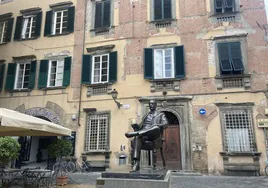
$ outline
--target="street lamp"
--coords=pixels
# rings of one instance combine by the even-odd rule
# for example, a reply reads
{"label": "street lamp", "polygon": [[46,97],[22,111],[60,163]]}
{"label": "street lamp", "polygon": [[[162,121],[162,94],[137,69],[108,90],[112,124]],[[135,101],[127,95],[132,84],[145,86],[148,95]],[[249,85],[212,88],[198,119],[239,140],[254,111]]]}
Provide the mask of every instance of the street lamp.
{"label": "street lamp", "polygon": [[122,107],[122,103],[120,103],[117,99],[118,93],[116,89],[113,89],[111,92],[112,97],[117,105],[119,109],[120,109],[121,105]]}

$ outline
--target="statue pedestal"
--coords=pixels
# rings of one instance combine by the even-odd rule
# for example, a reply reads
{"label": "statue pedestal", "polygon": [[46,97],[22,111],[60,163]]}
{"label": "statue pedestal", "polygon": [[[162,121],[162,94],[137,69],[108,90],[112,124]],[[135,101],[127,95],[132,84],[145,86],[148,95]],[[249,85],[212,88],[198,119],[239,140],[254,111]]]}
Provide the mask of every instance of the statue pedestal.
{"label": "statue pedestal", "polygon": [[166,170],[160,169],[161,170],[143,169],[138,172],[130,172],[126,170],[119,170],[121,171],[116,170],[104,172],[100,175],[102,176],[96,180],[96,188],[170,188],[171,176],[171,172]]}

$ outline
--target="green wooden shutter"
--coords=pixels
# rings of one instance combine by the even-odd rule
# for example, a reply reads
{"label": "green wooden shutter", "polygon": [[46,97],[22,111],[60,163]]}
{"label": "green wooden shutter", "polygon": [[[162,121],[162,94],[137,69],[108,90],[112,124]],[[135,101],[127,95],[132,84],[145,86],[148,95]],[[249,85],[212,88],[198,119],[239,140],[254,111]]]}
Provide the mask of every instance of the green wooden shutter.
{"label": "green wooden shutter", "polygon": [[154,0],[154,20],[162,20],[163,19],[162,8],[162,0]]}
{"label": "green wooden shutter", "polygon": [[91,55],[83,55],[83,59],[82,72],[82,76],[81,80],[82,84],[91,84],[91,66],[92,68],[91,63]]}
{"label": "green wooden shutter", "polygon": [[30,71],[30,75],[29,80],[28,89],[33,89],[35,85],[36,71],[36,67],[37,61],[32,61],[31,64]]}
{"label": "green wooden shutter", "polygon": [[11,40],[13,26],[14,20],[14,18],[10,18],[8,21],[6,35],[6,42],[10,42]]}
{"label": "green wooden shutter", "polygon": [[110,8],[111,10],[110,4],[111,6],[110,1],[104,1],[103,4],[103,27],[109,27],[110,25]]}
{"label": "green wooden shutter", "polygon": [[109,82],[116,82],[117,80],[117,52],[111,52],[109,55]]}
{"label": "green wooden shutter", "polygon": [[68,32],[72,32],[74,31],[74,27],[75,13],[75,7],[73,6],[71,7],[69,7],[68,10],[68,21],[67,30]]}
{"label": "green wooden shutter", "polygon": [[40,13],[37,13],[36,18],[36,23],[34,36],[37,37],[39,37],[41,33],[42,18],[42,12],[38,12]]}
{"label": "green wooden shutter", "polygon": [[39,89],[46,88],[47,86],[48,70],[48,62],[49,64],[48,60],[41,60],[40,63],[39,78],[38,83],[38,87]]}
{"label": "green wooden shutter", "polygon": [[235,71],[243,71],[244,69],[244,65],[243,65],[241,49],[240,42],[231,42],[230,44],[229,42],[230,58],[231,62],[232,62],[234,72]]}
{"label": "green wooden shutter", "polygon": [[63,80],[63,84],[61,85],[65,86],[68,86],[70,84],[70,80],[71,68],[72,57],[66,57],[64,60],[64,69]]}
{"label": "green wooden shutter", "polygon": [[219,65],[221,69],[222,73],[227,72],[229,72],[233,70],[230,59],[229,46],[229,44],[227,43],[218,43],[217,45],[218,49],[219,61]]}
{"label": "green wooden shutter", "polygon": [[0,91],[1,91],[3,87],[3,83],[5,70],[5,64],[2,64],[0,67]]}
{"label": "green wooden shutter", "polygon": [[164,9],[163,7],[164,11],[164,19],[171,19],[172,15],[171,0],[164,0]]}
{"label": "green wooden shutter", "polygon": [[174,52],[175,68],[175,78],[184,78],[185,76],[185,65],[184,50],[184,46],[178,46],[174,48]]}
{"label": "green wooden shutter", "polygon": [[52,23],[52,16],[53,12],[51,11],[47,11],[46,13],[45,28],[44,32],[44,36],[48,36],[51,35]]}
{"label": "green wooden shutter", "polygon": [[153,53],[153,49],[149,48],[145,48],[144,51],[144,78],[147,79],[154,79],[154,68]]}
{"label": "green wooden shutter", "polygon": [[6,84],[5,89],[9,91],[12,90],[14,90],[14,85],[16,72],[16,68],[17,64],[15,63],[9,63],[8,66],[8,68],[6,80]]}
{"label": "green wooden shutter", "polygon": [[104,3],[100,2],[98,3],[96,3],[95,6],[95,28],[99,28],[102,27],[102,22],[103,18],[101,17],[103,17],[102,12],[102,4]]}
{"label": "green wooden shutter", "polygon": [[23,16],[18,16],[16,22],[16,24],[14,36],[14,40],[20,40],[21,38],[22,28]]}

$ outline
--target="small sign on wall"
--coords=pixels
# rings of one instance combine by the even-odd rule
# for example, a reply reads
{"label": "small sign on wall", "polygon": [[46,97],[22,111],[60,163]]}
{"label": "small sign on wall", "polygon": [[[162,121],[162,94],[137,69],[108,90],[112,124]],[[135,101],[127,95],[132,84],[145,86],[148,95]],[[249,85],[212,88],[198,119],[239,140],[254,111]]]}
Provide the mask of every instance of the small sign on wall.
{"label": "small sign on wall", "polygon": [[268,128],[268,119],[258,119],[257,122],[258,127],[261,128]]}

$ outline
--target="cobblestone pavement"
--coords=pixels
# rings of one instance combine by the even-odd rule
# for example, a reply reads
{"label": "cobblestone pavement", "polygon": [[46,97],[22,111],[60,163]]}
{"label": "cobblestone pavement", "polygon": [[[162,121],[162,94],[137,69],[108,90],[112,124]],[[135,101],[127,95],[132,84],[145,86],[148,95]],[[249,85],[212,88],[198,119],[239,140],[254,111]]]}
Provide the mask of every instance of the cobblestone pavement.
{"label": "cobblestone pavement", "polygon": [[[204,176],[174,176],[172,177],[171,188],[268,188],[268,177],[263,176],[259,177],[241,177],[219,176],[208,176],[202,175]],[[70,184],[65,188],[95,188],[95,182],[96,178],[100,176],[100,173],[76,173],[69,176],[70,178]]]}

